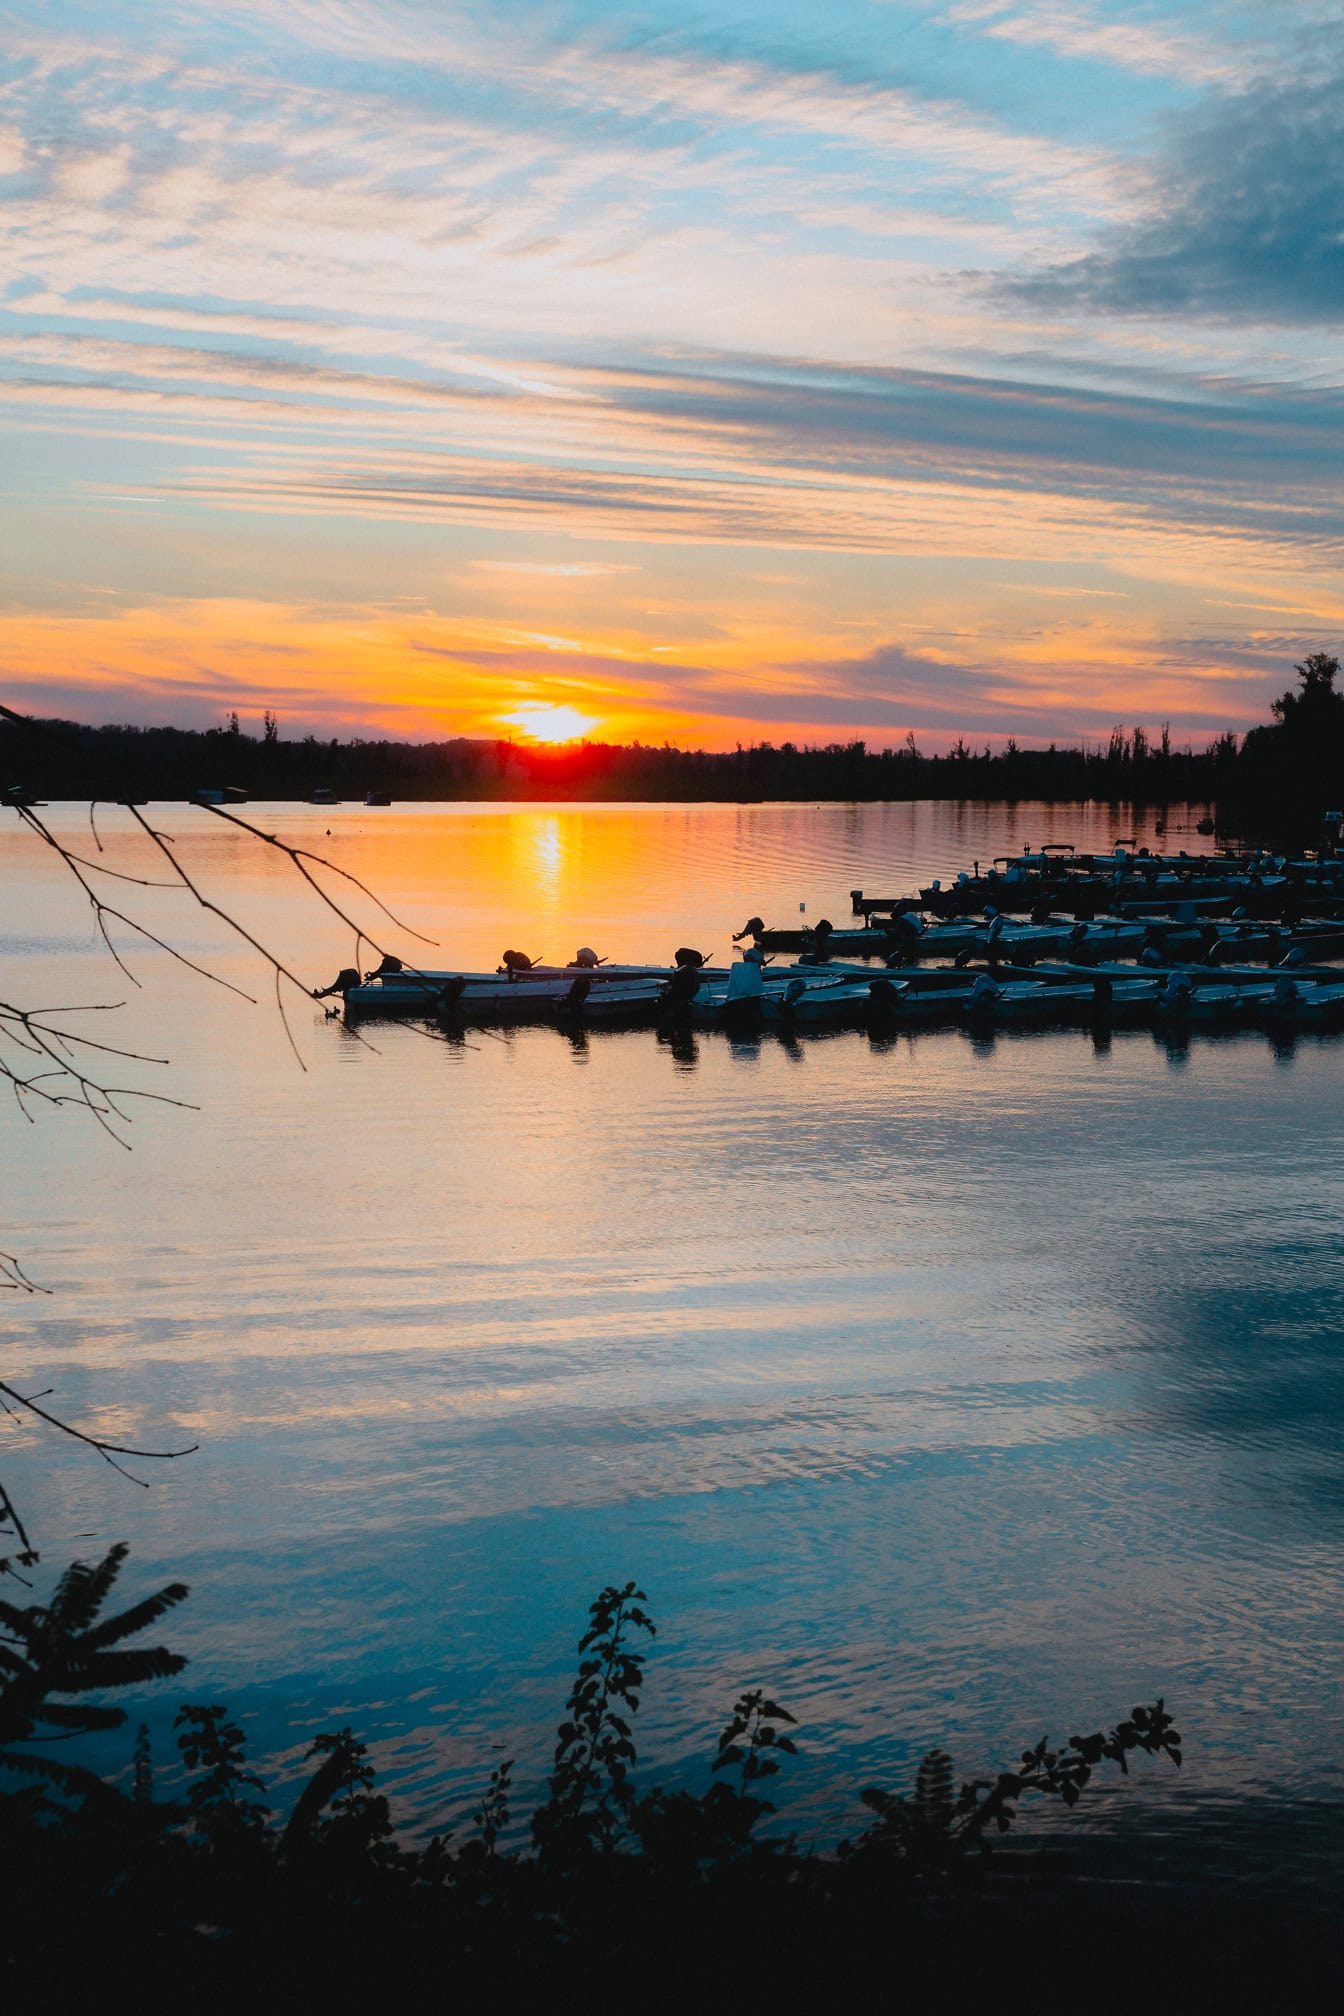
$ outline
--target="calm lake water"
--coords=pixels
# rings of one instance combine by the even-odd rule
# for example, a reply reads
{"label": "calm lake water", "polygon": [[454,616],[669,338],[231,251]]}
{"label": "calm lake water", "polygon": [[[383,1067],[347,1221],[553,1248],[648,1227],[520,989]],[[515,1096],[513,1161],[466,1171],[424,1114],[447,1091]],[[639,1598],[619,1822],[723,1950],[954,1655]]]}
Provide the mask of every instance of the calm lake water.
{"label": "calm lake water", "polygon": [[[194,1663],[146,1702],[161,1763],[181,1699],[226,1699],[245,1719],[258,1763],[285,1780],[316,1730],[354,1723],[409,1826],[462,1818],[502,1749],[518,1757],[520,1807],[539,1787],[588,1601],[603,1582],[638,1577],[660,1624],[641,1719],[644,1772],[700,1783],[734,1693],[767,1683],[800,1719],[801,1756],[779,1792],[787,1821],[821,1843],[861,1824],[860,1785],[901,1782],[934,1742],[967,1774],[1009,1763],[1024,1742],[1101,1725],[1161,1693],[1180,1718],[1188,1758],[1084,1803],[1080,1822],[1233,1854],[1253,1812],[1256,1853],[1309,1880],[1341,1792],[1342,1368],[1344,1040],[1037,1032],[668,1043],[649,1030],[572,1039],[539,1027],[445,1042],[396,1026],[359,1041],[308,1003],[290,1005],[299,1069],[258,963],[177,899],[124,887],[118,900],[260,1000],[252,1007],[124,935],[139,991],[99,951],[79,892],[12,822],[1,834],[0,996],[34,1003],[127,1002],[97,1033],[171,1062],[116,1074],[194,1104],[137,1108],[129,1155],[76,1111],[6,1121],[4,1239],[52,1295],[4,1298],[5,1375],[105,1433],[202,1451],[135,1484],[8,1421],[0,1458],[50,1564],[129,1539],[128,1595],[180,1575],[194,1593],[163,1634]],[[493,965],[506,943],[541,956],[665,957],[686,941],[725,958],[743,918],[845,917],[851,886],[894,892],[1033,841],[1103,844],[1135,827],[1112,808],[911,806],[460,807],[259,809],[254,816],[363,878],[454,962]],[[193,874],[315,985],[352,961],[352,945],[283,862],[199,810],[161,812]],[[104,859],[153,872],[123,813],[107,816]],[[50,815],[92,852],[83,809]]]}

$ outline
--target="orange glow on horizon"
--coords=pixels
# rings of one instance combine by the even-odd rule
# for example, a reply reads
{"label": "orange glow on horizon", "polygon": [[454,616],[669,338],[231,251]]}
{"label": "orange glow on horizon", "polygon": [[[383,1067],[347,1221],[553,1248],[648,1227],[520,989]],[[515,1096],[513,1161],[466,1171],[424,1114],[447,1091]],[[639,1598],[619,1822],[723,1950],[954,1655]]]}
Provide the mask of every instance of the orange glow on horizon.
{"label": "orange glow on horizon", "polygon": [[[552,652],[525,642],[494,606],[439,615],[370,604],[337,611],[258,597],[166,597],[105,608],[0,611],[0,640],[9,673],[5,699],[25,712],[96,721],[169,720],[181,726],[215,726],[237,708],[246,733],[259,734],[263,709],[277,712],[284,741],[307,734],[411,741],[509,737],[548,748],[586,739],[717,751],[764,740],[801,745],[862,737],[874,748],[899,745],[909,725],[928,754],[947,748],[959,730],[978,742],[1012,733],[1027,746],[1106,735],[1115,721],[1141,722],[1152,732],[1170,717],[1179,742],[1252,726],[1266,713],[1254,673],[1215,646],[1175,662],[1158,629],[1139,616],[1087,620],[1069,610],[1006,640],[1000,634],[1000,595],[987,588],[978,606],[963,594],[956,631],[939,631],[937,593],[904,609],[890,671],[875,686],[870,655],[895,628],[888,615],[829,623],[806,593],[783,615],[747,580],[739,605],[726,600],[711,633],[654,645],[603,578],[601,626],[579,611],[537,608],[538,627],[589,639],[558,677]],[[996,672],[959,691],[958,661],[982,655]],[[923,649],[899,649],[906,628]],[[909,714],[895,711],[909,682]]]}

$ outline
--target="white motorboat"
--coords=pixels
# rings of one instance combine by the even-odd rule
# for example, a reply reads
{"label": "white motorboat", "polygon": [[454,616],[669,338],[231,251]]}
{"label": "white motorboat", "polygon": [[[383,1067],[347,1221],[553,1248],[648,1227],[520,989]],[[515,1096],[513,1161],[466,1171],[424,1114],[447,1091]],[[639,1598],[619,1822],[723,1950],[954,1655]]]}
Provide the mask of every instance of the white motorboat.
{"label": "white motorboat", "polygon": [[915,999],[933,1002],[933,994],[916,997],[906,982],[878,978],[865,981],[847,977],[832,980],[793,978],[781,991],[767,990],[762,999],[762,1018],[778,1026],[815,1028],[853,1026],[872,1016],[893,1012]]}
{"label": "white motorboat", "polygon": [[668,988],[688,967],[706,979],[727,979],[727,969],[692,966],[689,960],[679,966],[627,965],[598,963],[589,955],[562,966],[542,964],[508,952],[503,965],[491,973],[412,966],[390,959],[366,977],[348,968],[319,998],[339,993],[348,1016],[402,1017],[453,1012],[502,1015],[523,1014],[569,1001],[597,1001],[611,996],[610,1009],[616,1006],[616,990],[637,987]]}
{"label": "white motorboat", "polygon": [[1162,983],[1142,976],[1118,981],[1106,978],[1085,982],[1020,980],[1001,981],[982,973],[973,983],[964,1011],[969,1019],[999,1022],[1069,1020],[1120,1017],[1127,1018],[1152,1011],[1160,997]]}

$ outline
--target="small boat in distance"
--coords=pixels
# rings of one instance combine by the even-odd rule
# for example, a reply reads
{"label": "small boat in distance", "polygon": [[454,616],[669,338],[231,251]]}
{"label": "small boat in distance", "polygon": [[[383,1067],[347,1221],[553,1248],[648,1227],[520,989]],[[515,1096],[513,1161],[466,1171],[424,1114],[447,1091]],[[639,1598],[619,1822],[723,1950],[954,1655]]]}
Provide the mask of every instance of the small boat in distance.
{"label": "small boat in distance", "polygon": [[390,806],[392,801],[389,795],[375,791],[371,791],[366,794],[363,802],[366,807],[383,807]]}
{"label": "small boat in distance", "polygon": [[341,800],[333,789],[329,787],[320,787],[310,793],[307,803],[328,806],[341,804]]}

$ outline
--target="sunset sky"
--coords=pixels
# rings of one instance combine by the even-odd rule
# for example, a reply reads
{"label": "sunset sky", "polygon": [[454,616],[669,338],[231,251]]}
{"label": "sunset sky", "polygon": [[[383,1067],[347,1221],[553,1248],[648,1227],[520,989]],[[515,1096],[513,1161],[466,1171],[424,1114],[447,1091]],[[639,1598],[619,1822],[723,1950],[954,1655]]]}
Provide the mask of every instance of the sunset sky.
{"label": "sunset sky", "polygon": [[733,0],[454,5],[454,0],[225,0],[195,5],[8,0],[0,49],[0,299],[2,696],[11,705],[78,718],[211,725],[235,707],[252,733],[269,706],[286,734],[580,734],[718,746],[764,740],[1073,740],[1137,722],[1183,741],[1255,723],[1305,652],[1344,645],[1344,7],[1335,0]]}

